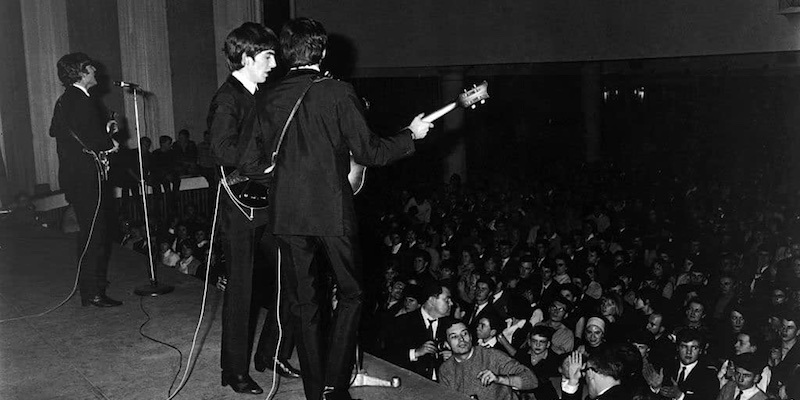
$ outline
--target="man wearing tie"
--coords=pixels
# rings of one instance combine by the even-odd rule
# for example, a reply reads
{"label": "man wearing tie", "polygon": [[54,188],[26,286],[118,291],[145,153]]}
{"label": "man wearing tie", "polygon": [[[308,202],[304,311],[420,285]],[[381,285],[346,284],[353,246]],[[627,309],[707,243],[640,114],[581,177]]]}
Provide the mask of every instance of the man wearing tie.
{"label": "man wearing tie", "polygon": [[436,370],[443,361],[439,351],[439,344],[444,343],[446,324],[442,324],[442,320],[449,317],[452,304],[450,289],[437,283],[426,285],[423,289],[426,300],[422,307],[413,312],[402,315],[396,319],[396,328],[387,340],[387,360],[401,367],[408,369],[428,378],[434,380],[438,379]]}
{"label": "man wearing tie", "polygon": [[757,357],[752,353],[745,353],[736,357],[733,361],[735,368],[734,379],[730,380],[722,387],[716,400],[765,400],[769,397],[761,390],[757,386],[761,378],[761,374],[764,367],[764,363],[758,361]]}
{"label": "man wearing tie", "polygon": [[[678,345],[678,360],[677,364],[668,365],[662,373],[645,374],[651,389],[663,397],[681,400],[697,400],[714,399],[718,395],[719,385],[714,368],[700,360],[700,356],[705,344],[702,334],[698,330],[692,329],[684,329],[679,333],[676,341]],[[664,382],[672,383],[664,386]]]}

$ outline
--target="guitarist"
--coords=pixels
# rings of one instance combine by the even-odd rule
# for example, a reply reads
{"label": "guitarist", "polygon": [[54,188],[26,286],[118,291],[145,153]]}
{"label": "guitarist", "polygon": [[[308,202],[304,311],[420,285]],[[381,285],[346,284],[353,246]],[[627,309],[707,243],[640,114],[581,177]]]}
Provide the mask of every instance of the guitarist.
{"label": "guitarist", "polygon": [[[254,273],[254,257],[256,251],[263,251],[267,270],[264,275],[274,276],[274,270],[277,254],[277,247],[271,235],[263,235],[267,218],[267,210],[248,208],[239,204],[222,189],[219,204],[220,224],[227,237],[224,248],[227,266],[227,283],[225,288],[222,321],[221,365],[223,386],[229,385],[236,393],[261,394],[264,390],[248,375],[256,319],[251,317],[259,311],[261,307],[253,305]],[[211,152],[217,164],[250,172],[259,169],[257,160],[250,164],[244,163],[247,152],[257,150],[257,143],[252,132],[259,122],[254,111],[262,92],[257,85],[265,82],[270,71],[276,67],[275,54],[278,43],[277,38],[271,30],[260,24],[247,22],[230,32],[223,46],[223,53],[231,73],[218,89],[211,102],[207,120],[211,143]],[[275,326],[276,311],[271,307],[265,328]],[[258,287],[269,293],[268,297],[273,298],[275,291],[270,288]]]}
{"label": "guitarist", "polygon": [[[306,399],[351,399],[348,391],[355,355],[356,336],[362,305],[361,264],[352,188],[347,178],[350,165],[350,152],[358,163],[365,165],[384,165],[415,153],[414,140],[424,138],[432,124],[421,120],[422,113],[413,120],[408,128],[389,138],[381,138],[370,131],[363,114],[362,102],[350,84],[325,78],[319,69],[326,51],[327,33],[319,22],[306,18],[298,18],[285,23],[280,36],[281,54],[289,71],[286,76],[266,93],[264,105],[258,108],[264,117],[262,137],[265,149],[271,153],[277,150],[274,167],[274,177],[269,196],[268,230],[277,236],[281,251],[281,274],[287,277],[288,285],[282,293],[291,310],[290,322],[302,326],[297,332],[299,358]],[[316,250],[327,257],[338,284],[339,299],[326,349],[324,345],[316,285],[322,278],[312,263]],[[296,112],[290,124],[286,125],[293,108]],[[286,124],[281,148],[277,144]]]}
{"label": "guitarist", "polygon": [[111,115],[98,99],[88,91],[97,84],[94,61],[83,53],[72,53],[61,57],[57,63],[57,74],[66,91],[57,100],[52,119],[49,134],[56,139],[59,164],[59,182],[68,203],[73,206],[80,229],[77,239],[77,253],[80,264],[79,285],[82,306],[113,307],[123,303],[106,296],[107,274],[111,250],[109,224],[113,201],[106,181],[107,165],[101,162],[107,159],[103,153],[117,150],[117,144],[109,136],[117,131],[116,122],[111,119]]}

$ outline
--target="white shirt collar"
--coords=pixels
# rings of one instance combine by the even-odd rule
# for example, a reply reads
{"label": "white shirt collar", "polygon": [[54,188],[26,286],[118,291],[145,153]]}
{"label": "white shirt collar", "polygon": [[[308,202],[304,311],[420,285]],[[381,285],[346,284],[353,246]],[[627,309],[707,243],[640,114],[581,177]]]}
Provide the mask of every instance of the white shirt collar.
{"label": "white shirt collar", "polygon": [[[746,400],[751,398],[757,394],[760,390],[755,384],[753,387],[747,389],[742,391],[742,393],[741,400]],[[738,387],[735,392],[739,391]]]}
{"label": "white shirt collar", "polygon": [[493,295],[493,300],[496,301],[503,295],[504,291],[501,290],[501,291]]}
{"label": "white shirt collar", "polygon": [[497,342],[497,337],[495,336],[488,340],[478,339],[478,344],[482,346],[487,348],[491,348],[495,346]]}
{"label": "white shirt collar", "polygon": [[77,88],[78,88],[85,93],[87,97],[90,97],[90,95],[88,91],[85,87],[81,86],[76,83],[73,83],[72,85]]}
{"label": "white shirt collar", "polygon": [[696,361],[690,364],[686,365],[685,365],[681,363],[679,366],[678,371],[678,375],[676,375],[676,380],[678,379],[677,378],[680,374],[680,370],[681,368],[685,368],[684,375],[684,380],[687,379],[693,369],[698,365],[698,361]]}
{"label": "white shirt collar", "polygon": [[320,71],[320,67],[319,64],[314,64],[316,65],[307,65],[290,68],[290,71],[297,70],[305,69],[309,69],[314,70],[318,72]]}
{"label": "white shirt collar", "polygon": [[245,74],[240,70],[232,72],[232,76],[238,80],[251,94],[255,94],[258,86],[257,83],[251,81],[245,78]]}

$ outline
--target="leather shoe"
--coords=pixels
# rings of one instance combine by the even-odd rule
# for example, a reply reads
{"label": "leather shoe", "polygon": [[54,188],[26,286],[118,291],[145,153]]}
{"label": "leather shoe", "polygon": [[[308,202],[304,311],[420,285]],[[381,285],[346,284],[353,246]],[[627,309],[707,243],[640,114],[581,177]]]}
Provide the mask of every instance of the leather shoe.
{"label": "leather shoe", "polygon": [[286,360],[276,360],[273,358],[274,363],[256,356],[254,364],[255,369],[260,372],[263,372],[267,369],[273,370],[273,364],[276,368],[276,372],[282,377],[290,379],[296,379],[301,377],[301,371],[295,368]]}
{"label": "leather shoe", "polygon": [[322,398],[324,400],[356,400],[358,399],[353,399],[350,395],[348,390],[346,389],[343,390],[328,386],[323,389]]}
{"label": "leather shoe", "polygon": [[230,386],[235,392],[258,395],[263,393],[263,389],[247,374],[227,374],[223,371],[222,376],[222,386]]}
{"label": "leather shoe", "polygon": [[113,307],[122,305],[123,303],[120,301],[115,300],[103,294],[99,294],[92,297],[86,298],[81,299],[82,306],[87,306],[91,304],[97,307]]}

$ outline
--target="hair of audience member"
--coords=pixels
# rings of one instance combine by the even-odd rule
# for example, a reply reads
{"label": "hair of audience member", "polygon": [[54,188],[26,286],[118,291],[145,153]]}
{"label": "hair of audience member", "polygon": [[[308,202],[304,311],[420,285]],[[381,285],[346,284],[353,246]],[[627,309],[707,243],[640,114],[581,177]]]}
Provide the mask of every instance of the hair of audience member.
{"label": "hair of audience member", "polygon": [[502,332],[505,326],[505,321],[501,319],[499,315],[493,313],[490,315],[482,318],[486,318],[489,323],[490,329],[493,329],[500,333]]}
{"label": "hair of audience member", "polygon": [[237,28],[230,32],[226,38],[222,48],[222,52],[225,57],[227,66],[230,71],[235,71],[243,68],[242,59],[244,55],[253,58],[258,54],[264,51],[271,50],[275,50],[278,46],[278,39],[272,30],[258,23],[250,22],[245,22]]}
{"label": "hair of audience member", "polygon": [[[590,354],[587,360],[587,364],[591,364],[598,374],[610,377],[616,380],[622,381],[627,378],[626,360],[622,355],[624,352],[618,350],[617,346],[609,346],[604,348],[599,352],[594,352]],[[634,346],[633,349],[637,356],[640,354]]]}
{"label": "hair of audience member", "polygon": [[435,298],[442,294],[446,286],[438,282],[431,282],[423,285],[422,288],[422,294],[424,298],[423,304],[429,298],[433,297]]}
{"label": "hair of audience member", "polygon": [[565,290],[569,291],[575,299],[579,299],[582,292],[580,288],[576,285],[572,283],[568,283],[564,284],[559,285],[559,292]]}
{"label": "hair of audience member", "polygon": [[549,341],[551,341],[555,331],[553,328],[543,325],[537,325],[532,328],[529,332],[528,336],[531,337],[537,335],[541,336],[545,338]]}
{"label": "hair of audience member", "polygon": [[405,288],[403,293],[405,298],[412,298],[416,300],[420,305],[424,303],[427,299],[423,293],[423,289],[419,285],[413,284],[408,284]]}
{"label": "hair of audience member", "polygon": [[327,32],[321,23],[310,18],[301,17],[289,21],[284,24],[280,34],[280,39],[281,57],[289,68],[309,65],[313,65],[321,63],[327,44],[328,37]]}
{"label": "hair of audience member", "polygon": [[491,277],[486,274],[481,273],[476,283],[483,283],[487,285],[489,289],[490,293],[493,292],[496,286],[495,281],[491,279]]}
{"label": "hair of audience member", "polygon": [[620,342],[609,345],[609,350],[618,356],[622,361],[622,375],[620,379],[624,382],[629,381],[636,378],[638,374],[642,374],[643,360],[640,352],[633,343],[625,342]]}
{"label": "hair of audience member", "polygon": [[700,347],[703,348],[705,344],[705,339],[701,333],[701,332],[696,329],[686,328],[688,329],[683,329],[677,334],[676,339],[676,344],[688,343],[693,341],[697,341]]}

